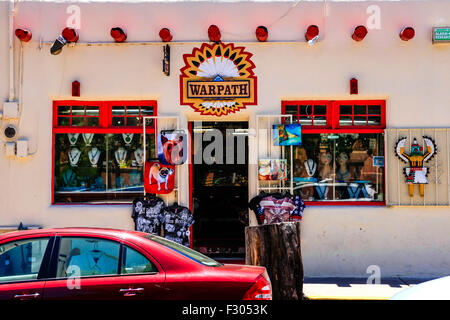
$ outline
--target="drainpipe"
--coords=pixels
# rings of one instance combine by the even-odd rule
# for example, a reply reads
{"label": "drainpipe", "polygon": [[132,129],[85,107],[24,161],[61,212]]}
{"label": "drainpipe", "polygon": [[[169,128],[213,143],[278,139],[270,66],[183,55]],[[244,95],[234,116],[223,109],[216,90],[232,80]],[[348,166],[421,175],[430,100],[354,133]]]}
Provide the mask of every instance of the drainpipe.
{"label": "drainpipe", "polygon": [[14,67],[14,27],[15,5],[15,1],[17,0],[10,0],[9,21],[9,77],[9,100],[10,102],[14,101],[15,97],[15,90]]}

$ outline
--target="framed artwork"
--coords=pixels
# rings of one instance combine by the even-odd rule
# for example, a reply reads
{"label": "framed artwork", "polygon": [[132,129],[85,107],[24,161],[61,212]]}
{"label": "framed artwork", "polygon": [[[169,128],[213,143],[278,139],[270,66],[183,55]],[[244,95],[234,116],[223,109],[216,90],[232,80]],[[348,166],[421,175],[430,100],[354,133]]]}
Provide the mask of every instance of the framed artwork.
{"label": "framed artwork", "polygon": [[283,146],[300,145],[302,144],[301,133],[301,125],[297,123],[292,124],[285,124],[273,125],[273,141],[275,146]]}
{"label": "framed artwork", "polygon": [[259,180],[287,180],[287,159],[260,159],[258,165],[258,174]]}

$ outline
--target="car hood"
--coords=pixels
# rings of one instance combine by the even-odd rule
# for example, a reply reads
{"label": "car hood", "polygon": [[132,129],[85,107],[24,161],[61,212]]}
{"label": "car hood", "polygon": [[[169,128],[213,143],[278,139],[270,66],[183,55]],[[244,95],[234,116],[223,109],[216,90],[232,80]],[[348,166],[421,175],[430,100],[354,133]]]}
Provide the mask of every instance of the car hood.
{"label": "car hood", "polygon": [[421,283],[412,287],[403,290],[394,295],[390,300],[450,300],[450,276],[441,278]]}

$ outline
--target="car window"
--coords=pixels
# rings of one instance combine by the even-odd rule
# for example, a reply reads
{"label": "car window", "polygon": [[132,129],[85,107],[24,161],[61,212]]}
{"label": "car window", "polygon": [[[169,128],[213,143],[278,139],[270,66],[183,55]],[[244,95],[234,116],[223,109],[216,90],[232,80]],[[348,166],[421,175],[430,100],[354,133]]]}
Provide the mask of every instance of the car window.
{"label": "car window", "polygon": [[0,283],[7,282],[33,280],[37,279],[39,272],[45,253],[50,238],[42,238],[36,239],[28,239],[9,242],[0,246]]}
{"label": "car window", "polygon": [[127,246],[124,246],[122,256],[122,265],[121,274],[150,273],[158,272],[158,270],[154,264],[150,261],[143,255],[137,251]]}
{"label": "car window", "polygon": [[185,246],[164,238],[150,234],[146,234],[142,237],[154,241],[171,249],[197,262],[206,266],[217,267],[222,266],[222,264],[200,253]]}
{"label": "car window", "polygon": [[58,257],[56,278],[64,278],[72,276],[84,276],[109,275],[118,273],[118,266],[120,245],[118,242],[92,237],[63,237],[60,243],[60,247]]}

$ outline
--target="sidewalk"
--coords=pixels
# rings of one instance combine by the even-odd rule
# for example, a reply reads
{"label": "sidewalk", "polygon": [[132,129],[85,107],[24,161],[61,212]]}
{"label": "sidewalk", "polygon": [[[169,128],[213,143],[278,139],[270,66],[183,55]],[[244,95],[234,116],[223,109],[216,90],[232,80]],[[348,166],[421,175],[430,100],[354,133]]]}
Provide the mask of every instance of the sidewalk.
{"label": "sidewalk", "polygon": [[395,277],[391,278],[385,278],[381,279],[380,284],[366,284],[367,278],[319,278],[314,277],[310,278],[305,278],[304,281],[303,291],[305,296],[312,300],[389,300],[393,295],[402,290],[409,287],[433,279]]}

